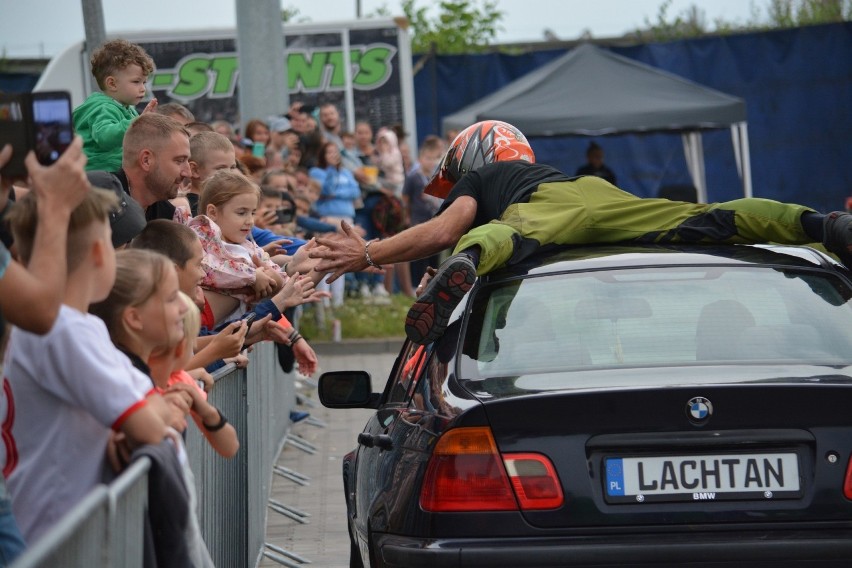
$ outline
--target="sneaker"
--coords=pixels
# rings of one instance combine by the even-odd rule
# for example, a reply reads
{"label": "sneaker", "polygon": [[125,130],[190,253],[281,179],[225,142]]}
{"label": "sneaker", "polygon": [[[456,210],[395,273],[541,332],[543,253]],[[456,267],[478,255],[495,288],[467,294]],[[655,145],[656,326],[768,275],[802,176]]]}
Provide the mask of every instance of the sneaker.
{"label": "sneaker", "polygon": [[472,286],[476,278],[476,268],[470,257],[462,252],[447,259],[439,268],[435,276],[431,279],[418,299],[411,307],[406,318],[405,329],[407,337],[417,344],[425,345],[434,341],[443,334],[453,311]]}
{"label": "sneaker", "polygon": [[372,303],[376,305],[387,305],[391,304],[391,300],[389,294],[385,288],[383,284],[375,284],[372,293]]}
{"label": "sneaker", "polygon": [[369,298],[373,295],[372,294],[369,287],[366,283],[364,283],[360,285],[359,289],[359,293],[360,297],[365,299]]}
{"label": "sneaker", "polygon": [[301,421],[309,417],[310,413],[303,411],[290,411],[289,415],[291,422],[296,423]]}
{"label": "sneaker", "polygon": [[842,212],[833,212],[825,216],[823,227],[823,244],[829,252],[834,253],[847,268],[852,269],[852,215]]}
{"label": "sneaker", "polygon": [[371,292],[373,296],[380,297],[389,297],[389,292],[385,289],[384,284],[375,284]]}

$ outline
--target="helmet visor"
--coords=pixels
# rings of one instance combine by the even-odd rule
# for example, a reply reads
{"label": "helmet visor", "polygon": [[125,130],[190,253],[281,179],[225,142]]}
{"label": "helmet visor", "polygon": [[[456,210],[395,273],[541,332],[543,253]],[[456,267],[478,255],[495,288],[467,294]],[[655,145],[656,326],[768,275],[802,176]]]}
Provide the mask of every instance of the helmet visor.
{"label": "helmet visor", "polygon": [[451,181],[444,175],[446,172],[440,168],[427,184],[424,189],[424,193],[442,199],[446,198],[455,184],[455,181]]}
{"label": "helmet visor", "polygon": [[452,147],[446,151],[436,172],[429,181],[424,189],[424,193],[443,199],[446,198],[456,181],[450,172],[450,165],[452,162],[454,154],[454,148]]}

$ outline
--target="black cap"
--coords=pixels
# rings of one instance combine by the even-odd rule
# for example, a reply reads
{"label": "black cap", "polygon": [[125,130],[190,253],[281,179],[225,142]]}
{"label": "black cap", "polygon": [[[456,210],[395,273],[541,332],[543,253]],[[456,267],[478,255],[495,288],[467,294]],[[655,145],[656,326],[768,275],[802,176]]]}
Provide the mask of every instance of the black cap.
{"label": "black cap", "polygon": [[110,172],[102,171],[90,171],[85,173],[92,186],[114,192],[118,199],[118,207],[110,213],[109,218],[112,231],[112,245],[117,248],[128,243],[142,231],[146,224],[145,213],[139,204],[125,191],[119,178]]}

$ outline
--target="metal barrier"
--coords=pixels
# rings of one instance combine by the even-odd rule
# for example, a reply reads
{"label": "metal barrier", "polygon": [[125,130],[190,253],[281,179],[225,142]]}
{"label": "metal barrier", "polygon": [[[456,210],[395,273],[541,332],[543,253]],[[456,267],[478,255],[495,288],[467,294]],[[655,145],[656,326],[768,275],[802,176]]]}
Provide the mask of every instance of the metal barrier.
{"label": "metal barrier", "polygon": [[108,486],[99,486],[94,489],[41,539],[28,549],[25,554],[13,564],[13,568],[53,568],[57,566],[102,568],[122,567],[127,568],[141,568],[144,513],[147,503],[147,473],[151,465],[148,458],[142,458],[131,465],[115,482]]}
{"label": "metal barrier", "polygon": [[218,568],[253,566],[258,562],[264,544],[267,513],[267,500],[271,484],[272,469],[290,424],[289,414],[296,402],[293,375],[285,375],[278,364],[274,346],[268,342],[257,346],[250,356],[251,361],[247,369],[231,369],[223,375],[217,375],[215,387],[210,394],[210,401],[220,409],[234,426],[239,436],[240,450],[232,460],[224,460],[215,453],[197,429],[190,427],[187,437],[187,449],[198,492],[200,526],[213,561]]}
{"label": "metal barrier", "polygon": [[[198,517],[204,539],[217,568],[256,566],[262,557],[266,530],[267,506],[274,464],[285,440],[290,423],[289,414],[295,404],[294,376],[283,373],[278,364],[274,345],[265,342],[254,347],[247,369],[237,369],[231,364],[214,374],[215,384],[209,400],[220,409],[237,431],[241,448],[234,458],[226,460],[217,455],[194,426],[188,427],[186,439],[187,452],[195,479],[199,506]],[[147,502],[147,473],[151,465],[146,457],[135,463],[110,485],[97,487],[50,531],[13,564],[12,568],[84,567],[88,568],[141,567],[144,518]]]}

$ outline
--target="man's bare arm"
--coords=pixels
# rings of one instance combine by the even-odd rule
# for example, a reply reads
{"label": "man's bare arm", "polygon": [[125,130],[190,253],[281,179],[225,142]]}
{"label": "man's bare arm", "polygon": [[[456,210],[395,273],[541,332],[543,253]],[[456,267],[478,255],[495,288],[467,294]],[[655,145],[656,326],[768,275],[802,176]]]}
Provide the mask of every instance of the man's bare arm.
{"label": "man's bare arm", "polygon": [[[378,265],[409,261],[428,257],[456,244],[459,240],[472,226],[476,215],[477,203],[472,197],[464,196],[457,199],[444,211],[438,216],[426,222],[410,228],[392,237],[374,242],[368,248],[369,255],[374,264]],[[347,272],[363,271],[369,266],[365,253],[366,242],[349,228],[345,228],[344,233],[317,238],[317,243],[322,246],[311,252],[310,257],[322,259],[315,269],[319,273],[331,272],[330,282]]]}

